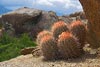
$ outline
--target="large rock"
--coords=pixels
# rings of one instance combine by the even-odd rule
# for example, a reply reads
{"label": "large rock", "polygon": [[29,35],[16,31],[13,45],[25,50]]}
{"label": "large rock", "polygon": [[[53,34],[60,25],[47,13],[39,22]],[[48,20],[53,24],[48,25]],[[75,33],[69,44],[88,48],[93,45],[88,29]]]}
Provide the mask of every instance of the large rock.
{"label": "large rock", "polygon": [[80,11],[81,12],[77,12],[67,15],[59,16],[59,18],[57,19],[61,20],[65,21],[65,22],[70,24],[72,22],[77,20],[81,20],[83,23],[87,24],[87,20],[84,12]]}
{"label": "large rock", "polygon": [[43,10],[39,23],[36,25],[39,26],[41,28],[49,30],[51,26],[54,22],[58,21],[58,18],[55,12],[51,11],[48,12],[44,11]]}
{"label": "large rock", "polygon": [[89,21],[87,25],[88,29],[87,35],[88,34],[87,40],[93,48],[97,48],[100,47],[100,0],[78,0],[80,1],[82,5],[87,18]]}
{"label": "large rock", "polygon": [[35,24],[37,24],[38,19],[40,16],[42,11],[40,10],[31,9],[27,8],[22,8],[18,9],[7,14],[3,15],[2,14],[3,25],[7,26],[4,24],[8,23],[13,25],[12,26],[15,30],[15,32],[19,34],[20,33],[27,32],[31,30]]}
{"label": "large rock", "polygon": [[81,17],[79,18],[83,20],[86,19],[85,13],[83,12],[77,12],[70,14],[69,17]]}
{"label": "large rock", "polygon": [[23,8],[21,8],[14,11],[8,13],[4,15],[2,15],[2,21],[4,26],[7,27],[7,24],[12,24],[8,26],[12,26],[10,27],[14,28],[16,34],[19,34],[27,32],[29,33],[30,31],[31,35],[36,36],[38,32],[39,32],[45,29],[49,29],[50,31],[50,27],[54,22],[58,21],[58,18],[55,12],[49,11],[49,12],[36,9],[33,9],[25,7]]}
{"label": "large rock", "polygon": [[70,24],[73,20],[71,17],[67,16],[60,16],[57,18],[61,21],[64,21],[65,23]]}
{"label": "large rock", "polygon": [[35,35],[39,34],[37,33],[45,29],[46,30],[50,30],[50,29],[53,24],[54,23],[59,20],[58,19],[58,18],[55,12],[49,11],[50,12],[42,11],[42,13],[40,17],[39,19],[38,17],[38,22],[35,27],[34,25],[34,28],[36,28],[32,30],[31,35],[33,35],[34,38],[34,34]]}

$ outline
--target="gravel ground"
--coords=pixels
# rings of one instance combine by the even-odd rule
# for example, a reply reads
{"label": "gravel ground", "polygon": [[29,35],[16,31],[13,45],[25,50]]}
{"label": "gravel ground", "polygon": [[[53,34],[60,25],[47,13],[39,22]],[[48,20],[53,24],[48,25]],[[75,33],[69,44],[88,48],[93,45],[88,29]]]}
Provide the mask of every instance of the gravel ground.
{"label": "gravel ground", "polygon": [[2,62],[0,62],[0,67],[100,67],[100,58],[95,56],[95,55],[86,54],[80,58],[76,59],[70,59],[66,61],[62,60],[54,61],[43,61],[43,58],[42,60],[43,57],[34,57],[30,54],[31,55],[20,56],[16,58],[6,61]]}

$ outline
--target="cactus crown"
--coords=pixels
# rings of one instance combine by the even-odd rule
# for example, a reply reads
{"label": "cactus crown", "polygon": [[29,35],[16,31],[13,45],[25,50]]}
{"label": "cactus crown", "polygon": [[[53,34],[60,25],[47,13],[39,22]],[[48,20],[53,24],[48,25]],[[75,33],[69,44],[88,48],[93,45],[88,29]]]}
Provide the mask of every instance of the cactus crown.
{"label": "cactus crown", "polygon": [[59,37],[61,40],[72,37],[72,34],[69,32],[62,32],[61,36],[60,34]]}
{"label": "cactus crown", "polygon": [[67,25],[66,24],[66,23],[62,21],[59,21],[55,23],[54,24],[52,28],[53,29],[55,29],[59,27]]}
{"label": "cactus crown", "polygon": [[70,27],[71,33],[76,37],[81,45],[81,48],[83,48],[85,44],[86,36],[86,28],[84,24],[80,21],[79,20],[74,22],[70,25]]}
{"label": "cactus crown", "polygon": [[41,32],[37,35],[37,40],[36,40],[38,45],[39,44],[40,44],[41,39],[45,36],[47,35],[51,35],[52,34],[48,31],[45,31],[45,30]]}
{"label": "cactus crown", "polygon": [[71,27],[76,26],[84,25],[83,26],[85,25],[80,21],[78,20],[74,22],[71,24]]}
{"label": "cactus crown", "polygon": [[65,22],[61,21],[59,21],[55,23],[54,24],[52,27],[52,30],[53,36],[57,39],[62,32],[69,31],[68,27],[66,26],[68,26]]}
{"label": "cactus crown", "polygon": [[58,58],[57,55],[58,57],[58,48],[55,40],[53,36],[51,35],[48,35],[44,36],[41,40],[41,49],[43,53],[44,59],[47,60],[54,60]]}
{"label": "cactus crown", "polygon": [[50,32],[43,30],[45,31],[43,31],[37,34],[39,35],[36,37],[40,37],[45,35],[46,34],[50,34]]}
{"label": "cactus crown", "polygon": [[47,35],[45,36],[41,39],[41,42],[45,42],[53,38],[52,37],[51,35]]}

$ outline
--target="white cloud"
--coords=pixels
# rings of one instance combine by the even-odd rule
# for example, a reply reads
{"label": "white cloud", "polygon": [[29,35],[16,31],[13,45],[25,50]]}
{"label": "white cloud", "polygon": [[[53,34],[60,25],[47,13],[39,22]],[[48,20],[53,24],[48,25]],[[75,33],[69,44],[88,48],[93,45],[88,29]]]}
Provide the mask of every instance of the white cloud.
{"label": "white cloud", "polygon": [[[77,11],[81,11],[82,9],[82,8],[78,0],[35,0],[33,6],[34,7],[41,9],[47,10],[51,10],[61,13],[65,14],[69,11],[69,13],[71,13]],[[72,10],[74,11],[71,11]],[[66,13],[65,13],[65,12],[66,12]]]}
{"label": "white cloud", "polygon": [[48,0],[36,0],[36,2],[35,0],[36,4],[49,6],[53,6],[53,4]]}
{"label": "white cloud", "polygon": [[[36,4],[44,6],[54,7],[58,7],[61,8],[59,7],[63,8],[67,8],[66,9],[73,7],[77,9],[82,9],[82,8],[79,2],[77,1],[79,0],[36,0],[35,3]],[[62,6],[63,7],[61,7],[61,6]]]}

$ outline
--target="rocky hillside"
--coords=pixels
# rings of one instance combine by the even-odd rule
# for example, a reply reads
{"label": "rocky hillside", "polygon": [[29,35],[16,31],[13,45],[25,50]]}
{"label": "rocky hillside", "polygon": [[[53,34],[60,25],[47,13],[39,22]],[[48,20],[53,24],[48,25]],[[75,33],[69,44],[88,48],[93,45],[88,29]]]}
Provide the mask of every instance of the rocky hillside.
{"label": "rocky hillside", "polygon": [[14,11],[8,13],[1,16],[0,21],[0,23],[2,23],[4,27],[6,30],[6,31],[11,30],[9,31],[13,32],[14,35],[16,35],[24,33],[28,33],[34,37],[36,37],[37,33],[45,29],[48,30],[49,30],[52,24],[57,21],[62,20],[66,22],[67,23],[69,23],[76,19],[76,16],[82,16],[81,19],[85,18],[83,14],[82,13],[82,12],[76,14],[76,13],[72,15],[68,16],[57,16],[55,12],[51,11],[46,12],[48,11],[46,11],[35,9],[24,7],[25,8],[20,8]]}

